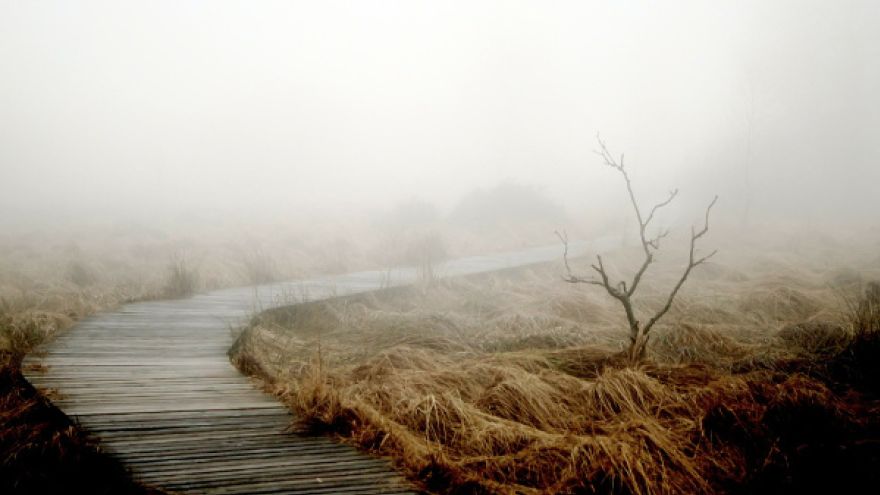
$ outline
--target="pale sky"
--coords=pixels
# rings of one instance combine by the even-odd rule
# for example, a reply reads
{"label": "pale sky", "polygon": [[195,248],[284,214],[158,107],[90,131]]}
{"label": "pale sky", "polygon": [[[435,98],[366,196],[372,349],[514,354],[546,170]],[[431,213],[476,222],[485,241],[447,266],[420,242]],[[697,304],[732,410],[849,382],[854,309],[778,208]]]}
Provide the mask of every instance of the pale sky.
{"label": "pale sky", "polygon": [[307,205],[338,209],[382,206],[413,196],[447,206],[473,188],[509,180],[535,185],[571,208],[593,208],[620,199],[619,178],[600,166],[592,151],[597,130],[615,151],[624,152],[637,185],[646,197],[662,196],[670,187],[681,187],[684,205],[703,202],[718,192],[729,209],[741,208],[748,184],[755,213],[814,214],[834,207],[839,213],[864,215],[880,206],[880,99],[880,1],[847,1],[393,2],[95,1],[0,1],[0,215],[88,211],[139,212],[201,209],[294,210]]}

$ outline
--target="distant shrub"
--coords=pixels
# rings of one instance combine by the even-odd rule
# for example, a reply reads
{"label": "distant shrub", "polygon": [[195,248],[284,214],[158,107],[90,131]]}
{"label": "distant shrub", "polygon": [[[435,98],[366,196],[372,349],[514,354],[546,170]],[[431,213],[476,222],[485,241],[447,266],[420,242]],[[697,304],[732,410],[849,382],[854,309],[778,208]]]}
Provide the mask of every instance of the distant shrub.
{"label": "distant shrub", "polygon": [[93,285],[96,281],[96,277],[92,269],[83,263],[78,261],[69,263],[66,274],[66,278],[75,285],[79,287],[87,287]]}
{"label": "distant shrub", "polygon": [[450,222],[472,228],[490,228],[515,224],[534,222],[559,222],[565,218],[564,210],[561,206],[534,187],[509,182],[505,182],[489,189],[476,189],[465,195],[454,208],[449,217]]}
{"label": "distant shrub", "polygon": [[407,263],[417,267],[419,279],[420,283],[432,283],[436,278],[435,270],[437,263],[444,261],[448,255],[447,249],[442,237],[436,233],[428,233],[411,240],[406,246],[403,260]]}
{"label": "distant shrub", "polygon": [[440,219],[440,213],[435,205],[426,201],[418,199],[410,199],[396,203],[389,211],[377,217],[377,222],[381,225],[398,229],[418,228],[434,224]]}

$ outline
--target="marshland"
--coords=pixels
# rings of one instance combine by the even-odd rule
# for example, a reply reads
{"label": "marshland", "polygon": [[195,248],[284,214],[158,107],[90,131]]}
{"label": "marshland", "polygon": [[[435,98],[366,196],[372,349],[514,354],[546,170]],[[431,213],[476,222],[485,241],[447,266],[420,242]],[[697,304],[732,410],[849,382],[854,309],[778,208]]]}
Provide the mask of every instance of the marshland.
{"label": "marshland", "polygon": [[[161,483],[162,445],[187,428],[211,435],[209,418],[221,408],[185,404],[191,386],[244,415],[253,413],[212,381],[189,383],[165,357],[183,355],[172,334],[187,328],[179,312],[139,323],[140,335],[95,320],[216,298],[248,308],[239,319],[197,315],[222,334],[203,346],[184,338],[201,359],[215,348],[239,389],[252,390],[290,416],[276,429],[284,452],[309,452],[316,436],[344,446],[352,459],[380,460],[388,471],[348,472],[343,462],[321,477],[296,471],[314,459],[259,464],[260,452],[217,449],[173,476],[181,487],[191,477],[195,493],[247,490],[224,480],[265,478],[259,493],[284,492],[305,478],[332,491],[349,477],[401,478],[412,493],[481,494],[874,493],[880,469],[880,129],[878,6],[869,1],[691,2],[372,2],[0,2],[0,493],[177,493]],[[76,409],[75,396],[113,373],[77,371],[48,387],[28,377],[52,376],[70,360],[99,369],[140,347],[149,350],[149,370],[167,381],[174,408],[157,399],[148,413],[172,424],[159,441],[138,439],[155,427],[146,424],[113,434]],[[161,397],[162,385],[130,380],[87,405],[110,408],[133,397]],[[149,443],[156,474],[108,445],[114,435]],[[305,289],[315,280],[340,282],[314,293]]]}

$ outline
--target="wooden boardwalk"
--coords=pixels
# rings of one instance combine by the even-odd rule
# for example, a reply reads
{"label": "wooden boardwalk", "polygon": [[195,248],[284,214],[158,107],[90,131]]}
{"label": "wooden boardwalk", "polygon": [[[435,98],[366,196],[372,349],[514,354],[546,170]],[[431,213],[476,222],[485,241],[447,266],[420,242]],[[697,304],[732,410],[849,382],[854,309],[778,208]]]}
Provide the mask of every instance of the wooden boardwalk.
{"label": "wooden boardwalk", "polygon": [[[373,271],[256,287],[221,290],[181,300],[134,303],[84,320],[25,360],[25,376],[34,386],[45,391],[55,405],[101,441],[103,448],[128,466],[136,479],[173,492],[231,494],[297,493],[320,494],[371,494],[414,493],[414,488],[391,469],[387,460],[371,457],[325,437],[308,436],[288,431],[292,418],[287,408],[256,388],[230,364],[226,354],[233,340],[233,332],[253,311],[290,303],[292,298],[319,299],[373,290],[388,285],[389,272]],[[560,259],[560,247],[554,246],[495,256],[476,257],[447,262],[438,269],[442,276],[471,274]],[[416,279],[414,270],[400,269],[391,272],[391,285],[404,285]]]}

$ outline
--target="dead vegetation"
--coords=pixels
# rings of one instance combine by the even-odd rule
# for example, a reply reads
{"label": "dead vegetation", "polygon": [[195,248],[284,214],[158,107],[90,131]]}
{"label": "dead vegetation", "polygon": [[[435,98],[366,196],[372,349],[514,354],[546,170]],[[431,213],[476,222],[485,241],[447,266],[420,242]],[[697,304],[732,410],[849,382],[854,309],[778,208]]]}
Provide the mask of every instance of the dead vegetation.
{"label": "dead vegetation", "polygon": [[177,254],[170,259],[168,267],[168,276],[167,281],[161,293],[162,297],[170,299],[184,298],[193,295],[198,290],[199,282],[198,271],[193,267],[191,267],[185,256]]}
{"label": "dead vegetation", "polygon": [[644,359],[651,330],[669,312],[677,295],[694,268],[704,264],[717,253],[717,250],[701,257],[696,254],[696,243],[709,232],[710,213],[718,198],[716,195],[706,209],[703,227],[699,229],[692,227],[691,231],[687,264],[670,291],[663,304],[645,321],[640,320],[635,309],[633,297],[649,267],[653,264],[661,243],[670,233],[670,229],[660,230],[655,234],[649,233],[649,228],[653,228],[652,222],[658,212],[672,203],[678,195],[678,189],[672,190],[666,199],[656,204],[647,212],[642,210],[634,192],[631,180],[624,163],[624,156],[615,159],[601,138],[597,135],[599,148],[596,152],[602,159],[605,165],[619,172],[624,180],[629,199],[638,223],[639,239],[643,254],[642,262],[630,280],[612,281],[606,268],[601,255],[596,256],[597,263],[590,266],[599,278],[579,276],[574,274],[568,260],[568,237],[566,233],[556,233],[564,245],[564,260],[567,273],[563,279],[570,283],[595,285],[601,287],[612,297],[620,303],[628,322],[630,343],[627,357],[634,363]]}
{"label": "dead vegetation", "polygon": [[[872,328],[840,311],[833,290],[820,282],[828,269],[814,263],[787,282],[793,296],[814,302],[805,315],[792,319],[789,306],[756,304],[749,294],[776,284],[772,268],[766,276],[737,274],[745,265],[727,264],[704,273],[700,292],[683,291],[650,342],[647,361],[635,366],[628,364],[626,339],[615,303],[581,286],[559,286],[555,267],[525,269],[501,275],[443,281],[426,290],[393,289],[382,293],[279,308],[257,315],[231,351],[232,360],[247,372],[261,377],[302,419],[301,426],[316,431],[328,431],[367,450],[391,456],[403,472],[431,492],[527,494],[572,493],[761,493],[870,492],[880,463],[880,426],[876,384],[877,332],[856,329]],[[674,265],[656,267],[660,281],[677,277]],[[872,288],[856,307],[872,315]],[[645,297],[651,302],[663,298],[645,285]]]}
{"label": "dead vegetation", "polygon": [[[431,240],[427,257],[406,259],[385,256],[388,251],[363,218],[329,220],[323,217],[312,222],[293,222],[287,217],[281,225],[262,226],[253,224],[194,225],[145,225],[131,221],[117,225],[64,227],[0,232],[0,372],[4,376],[0,386],[0,493],[102,493],[105,485],[116,487],[107,493],[130,493],[134,488],[124,484],[116,468],[89,443],[83,433],[22,379],[20,372],[21,358],[83,317],[133,301],[179,297],[217,288],[252,285],[313,275],[389,266],[409,262],[430,268],[444,252],[448,229]],[[489,252],[521,245],[523,234],[510,230],[510,239],[487,247],[474,234],[456,231],[453,254]],[[420,232],[420,221],[406,227]],[[89,477],[95,479],[91,489],[86,483]],[[406,230],[397,224],[388,230]]]}
{"label": "dead vegetation", "polygon": [[[44,397],[52,391],[35,391],[21,376],[21,363],[24,356],[69,327],[78,319],[135,300],[188,296],[200,290],[261,281],[273,267],[265,258],[255,261],[233,248],[224,253],[223,244],[212,240],[219,255],[206,254],[207,248],[169,239],[157,233],[126,230],[117,232],[100,229],[93,232],[93,239],[82,233],[71,234],[77,239],[64,243],[55,236],[42,237],[36,234],[7,237],[0,233],[0,396],[0,494],[94,493],[158,493],[139,486],[131,480],[121,465],[101,453],[96,443]],[[183,256],[179,253],[197,251],[198,256]],[[246,279],[242,276],[241,263],[246,266]]]}

